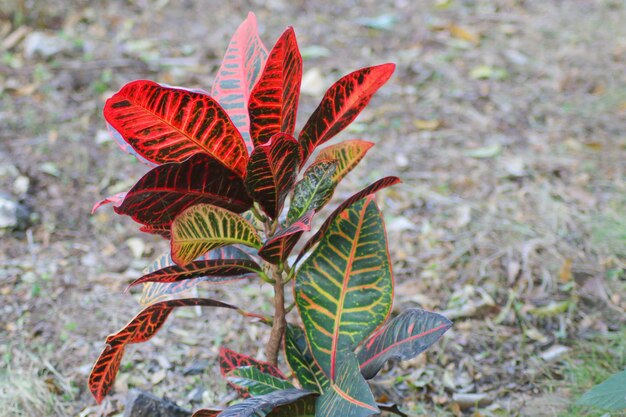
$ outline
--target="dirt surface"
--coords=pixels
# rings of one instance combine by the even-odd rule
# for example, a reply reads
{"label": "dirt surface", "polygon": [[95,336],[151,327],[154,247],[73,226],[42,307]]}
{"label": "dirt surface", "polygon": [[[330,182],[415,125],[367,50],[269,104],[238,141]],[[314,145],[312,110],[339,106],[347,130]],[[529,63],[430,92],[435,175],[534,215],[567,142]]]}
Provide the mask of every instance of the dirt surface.
{"label": "dirt surface", "polygon": [[[172,399],[188,409],[224,404],[234,398],[219,377],[216,355],[220,344],[262,358],[267,331],[231,313],[181,308],[149,343],[128,347],[113,394],[98,407],[86,387],[87,376],[108,334],[118,330],[139,310],[138,293],[122,294],[124,287],[167,247],[165,240],[137,233],[137,225],[105,208],[90,216],[92,204],[105,196],[128,189],[147,168],[121,152],[107,135],[101,111],[105,99],[130,80],[141,78],[208,90],[230,37],[250,9],[257,14],[263,40],[270,47],[287,25],[294,26],[306,61],[299,122],[301,127],[329,85],[338,77],[357,68],[389,61],[398,63],[396,73],[353,126],[338,139],[362,138],[378,144],[335,193],[338,200],[383,175],[400,175],[405,183],[377,197],[385,211],[396,282],[395,311],[415,305],[447,314],[456,325],[431,351],[382,374],[374,385],[379,398],[402,402],[413,415],[561,415],[578,395],[569,379],[581,341],[614,347],[615,367],[626,367],[626,345],[614,341],[625,336],[626,169],[626,7],[621,0],[524,1],[398,0],[350,2],[310,1],[39,1],[0,0],[0,192],[31,212],[27,224],[3,233],[0,246],[0,410],[7,416],[121,416],[129,387],[138,387]],[[270,313],[270,287],[252,283],[201,288],[201,293],[229,302],[244,301],[249,310]]]}

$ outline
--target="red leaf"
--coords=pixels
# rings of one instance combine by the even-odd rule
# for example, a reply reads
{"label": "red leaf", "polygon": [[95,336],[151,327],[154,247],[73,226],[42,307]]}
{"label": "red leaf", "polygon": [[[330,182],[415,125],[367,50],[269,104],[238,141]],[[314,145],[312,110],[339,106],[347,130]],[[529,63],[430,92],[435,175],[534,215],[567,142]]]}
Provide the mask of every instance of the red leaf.
{"label": "red leaf", "polygon": [[316,210],[310,210],[288,227],[274,235],[272,239],[268,240],[258,252],[259,256],[268,262],[276,264],[285,260],[289,255],[301,236],[303,232],[311,230],[310,225]]}
{"label": "red leaf", "polygon": [[[280,369],[270,363],[259,361],[249,356],[241,354],[221,346],[219,356],[221,374],[225,379],[229,373],[236,368],[246,366],[252,366],[257,367],[260,371],[285,380],[286,378]],[[247,397],[247,391],[229,382],[228,384],[237,390],[243,397]]]}
{"label": "red leaf", "polygon": [[280,132],[294,135],[302,72],[302,58],[300,54],[293,29],[289,26],[271,50],[261,77],[251,92],[249,105],[250,125],[250,133],[255,146],[266,142],[274,135]]}
{"label": "red leaf", "polygon": [[243,137],[249,153],[253,150],[254,146],[250,138],[249,128],[248,100],[252,89],[258,79],[265,64],[268,53],[258,34],[256,17],[253,13],[249,13],[247,18],[238,28],[231,40],[220,68],[215,79],[211,95],[224,108]]}
{"label": "red leaf", "polygon": [[[243,212],[251,206],[252,202],[245,189],[243,181],[234,173],[207,155],[203,154],[198,154],[181,163],[169,163],[154,168],[142,177],[127,194],[123,202],[119,207],[114,207],[117,213],[131,216],[133,220],[148,226],[157,228],[156,233],[161,234],[160,229],[165,228],[169,233],[169,227],[176,215],[192,205],[203,203],[216,205],[237,212]],[[152,232],[152,228],[145,230]]]}
{"label": "red leaf", "polygon": [[88,385],[96,401],[100,403],[113,385],[124,351],[125,344],[139,343],[149,340],[162,326],[167,318],[174,308],[184,306],[207,306],[237,309],[237,307],[218,301],[210,299],[189,298],[189,299],[172,300],[154,304],[144,309],[123,328],[115,334],[109,335],[106,339],[106,345],[91,371]]}
{"label": "red leaf", "polygon": [[315,234],[307,242],[299,254],[296,263],[301,259],[308,250],[312,247],[322,238],[337,216],[344,210],[359,200],[382,189],[401,182],[400,178],[393,176],[388,176],[377,181],[358,192],[347,199],[342,203],[333,211]]}
{"label": "red leaf", "polygon": [[244,141],[226,113],[216,101],[206,94],[183,89],[163,86],[151,81],[137,80],[127,84],[105,103],[104,116],[108,123],[144,158],[155,163],[180,162],[197,153],[207,153],[243,178],[247,159],[247,154]]}
{"label": "red leaf", "polygon": [[234,259],[221,259],[219,260],[205,260],[193,262],[184,266],[174,265],[163,268],[137,279],[130,284],[127,289],[135,285],[148,282],[171,283],[178,282],[200,277],[207,277],[207,281],[220,282],[224,282],[236,279],[241,279],[246,275],[261,271],[261,267],[252,260]]}
{"label": "red leaf", "polygon": [[330,139],[352,122],[369,102],[374,93],[389,79],[395,68],[395,64],[388,63],[377,66],[364,68],[351,73],[343,77],[330,87],[325,94],[321,102],[301,131],[299,139],[303,152],[302,166],[316,147]]}
{"label": "red leaf", "polygon": [[271,218],[276,218],[281,212],[285,198],[290,191],[296,179],[300,153],[298,142],[292,136],[282,133],[277,133],[265,144],[257,146],[251,156],[248,164],[245,184],[249,192]]}
{"label": "red leaf", "polygon": [[108,204],[113,204],[115,208],[116,207],[120,205],[124,199],[127,193],[128,192],[121,192],[114,195],[107,197],[104,199],[96,203],[93,207],[90,214],[94,214],[101,206]]}

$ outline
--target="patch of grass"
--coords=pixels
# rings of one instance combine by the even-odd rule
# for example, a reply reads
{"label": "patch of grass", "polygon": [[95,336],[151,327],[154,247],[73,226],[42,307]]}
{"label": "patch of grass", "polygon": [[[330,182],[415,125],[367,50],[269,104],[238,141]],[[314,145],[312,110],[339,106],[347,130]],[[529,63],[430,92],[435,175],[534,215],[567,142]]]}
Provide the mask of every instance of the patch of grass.
{"label": "patch of grass", "polygon": [[566,388],[570,393],[571,405],[558,417],[577,417],[626,416],[626,411],[609,413],[606,411],[584,406],[575,406],[574,404],[581,395],[595,385],[603,381],[612,375],[626,368],[626,329],[607,336],[603,336],[579,343],[565,361],[562,371],[564,379],[560,381],[550,381],[550,389]]}

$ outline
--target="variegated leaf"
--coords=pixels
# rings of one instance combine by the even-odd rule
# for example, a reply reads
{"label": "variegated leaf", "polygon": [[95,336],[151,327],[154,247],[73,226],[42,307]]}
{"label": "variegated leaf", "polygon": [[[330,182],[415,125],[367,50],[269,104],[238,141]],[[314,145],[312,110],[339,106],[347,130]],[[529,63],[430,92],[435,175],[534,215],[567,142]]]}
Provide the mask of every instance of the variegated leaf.
{"label": "variegated leaf", "polygon": [[258,368],[254,366],[246,366],[242,367],[238,367],[231,371],[227,376],[228,382],[238,387],[246,390],[252,396],[257,396],[267,394],[275,391],[289,389],[294,387],[292,384],[285,380],[263,372]]}
{"label": "variegated leaf", "polygon": [[282,210],[285,198],[291,190],[297,176],[300,153],[298,142],[291,136],[283,133],[276,133],[268,142],[258,146],[254,149],[248,163],[245,184],[249,192],[271,218],[276,218]]}
{"label": "variegated leaf", "polygon": [[331,160],[337,161],[337,169],[336,169],[332,179],[335,184],[339,183],[343,177],[349,173],[360,162],[367,152],[374,144],[374,143],[361,140],[349,140],[333,145],[329,146],[321,150],[316,159],[316,161]]}
{"label": "variegated leaf", "polygon": [[302,58],[300,54],[293,29],[288,27],[270,52],[261,77],[251,92],[249,105],[250,127],[250,133],[255,146],[265,143],[277,133],[294,134],[302,74]]}
{"label": "variegated leaf", "polygon": [[197,153],[206,153],[243,178],[247,161],[247,154],[245,144],[240,134],[226,113],[216,101],[206,94],[160,85],[154,82],[145,80],[137,80],[127,84],[105,103],[104,116],[108,123],[144,158],[153,163],[181,162]]}
{"label": "variegated leaf", "polygon": [[303,153],[302,166],[316,147],[330,139],[352,122],[369,102],[374,93],[389,79],[395,68],[394,64],[389,63],[381,65],[365,68],[355,71],[343,77],[329,88],[318,107],[311,116],[301,131],[299,138]]}
{"label": "variegated leaf", "polygon": [[205,204],[200,204],[191,207],[182,212],[173,222],[172,227],[171,251],[174,262],[179,265],[185,265],[204,253],[212,249],[233,244],[241,244],[257,248],[261,247],[261,241],[253,226],[237,214],[216,206]]}
{"label": "variegated leaf", "polygon": [[333,211],[315,234],[309,239],[300,252],[296,261],[296,263],[325,235],[328,229],[335,220],[338,215],[353,204],[361,199],[382,189],[401,182],[398,177],[390,176],[381,179],[364,188],[347,199],[343,202]]}
{"label": "variegated leaf", "polygon": [[233,36],[228,47],[222,63],[219,69],[214,82],[211,95],[222,106],[242,135],[246,144],[248,153],[251,153],[254,148],[249,131],[248,103],[250,94],[260,76],[266,61],[268,52],[258,34],[256,17],[253,13],[249,13],[247,18],[239,27]]}
{"label": "variegated leaf", "polygon": [[347,352],[351,352],[376,329],[384,323],[390,311],[393,293],[393,281],[382,214],[372,199],[368,198],[359,201],[341,212],[326,231],[317,247],[296,273],[295,296],[300,315],[304,324],[308,342],[313,356],[328,378],[335,381],[338,367]]}
{"label": "variegated leaf", "polygon": [[[227,378],[230,373],[237,368],[251,366],[255,367],[264,373],[286,381],[286,378],[279,368],[267,362],[260,361],[246,355],[241,354],[221,346],[219,356],[220,370],[223,377]],[[238,386],[229,382],[229,385],[233,386],[243,397],[247,397],[249,395],[247,389]]]}
{"label": "variegated leaf", "polygon": [[[295,410],[291,409],[291,404],[297,404],[309,397],[314,397],[310,391],[295,389],[276,391],[265,395],[249,398],[241,402],[229,407],[217,416],[222,417],[309,417],[311,414],[300,414]],[[284,410],[290,411],[286,415]],[[330,417],[333,415],[328,415],[326,417]],[[309,408],[304,410],[311,410]]]}
{"label": "variegated leaf", "polygon": [[335,379],[331,384],[330,389],[326,390],[316,401],[316,417],[340,416],[343,417],[366,417],[379,414],[380,410],[377,406],[370,388],[366,381],[360,373],[358,362],[353,352],[347,352],[342,361],[338,369]]}
{"label": "variegated leaf", "polygon": [[441,337],[453,324],[442,315],[415,308],[405,311],[391,320],[364,343],[358,354],[362,374],[367,379],[372,379],[389,359],[399,359],[406,360],[411,359],[429,347]]}
{"label": "variegated leaf", "polygon": [[292,324],[288,324],[285,335],[285,354],[288,364],[303,388],[311,391],[320,393],[326,390],[330,382],[312,356],[306,340],[304,330],[297,326]]}
{"label": "variegated leaf", "polygon": [[323,207],[332,197],[335,187],[338,184],[332,180],[337,168],[337,162],[328,160],[321,160],[311,165],[305,172],[302,179],[296,184],[287,217],[287,222],[290,224],[310,210],[316,211]]}

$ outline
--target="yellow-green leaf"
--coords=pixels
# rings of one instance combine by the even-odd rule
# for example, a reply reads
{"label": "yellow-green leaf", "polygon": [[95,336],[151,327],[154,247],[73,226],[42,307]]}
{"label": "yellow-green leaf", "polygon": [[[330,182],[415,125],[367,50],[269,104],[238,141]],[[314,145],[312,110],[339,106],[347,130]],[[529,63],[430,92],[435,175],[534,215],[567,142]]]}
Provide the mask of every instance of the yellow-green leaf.
{"label": "yellow-green leaf", "polygon": [[233,244],[241,244],[257,248],[261,247],[261,241],[253,226],[241,216],[222,208],[207,204],[199,204],[191,207],[182,212],[174,221],[172,225],[172,236],[171,245],[172,259],[179,265],[184,265],[212,249]]}
{"label": "yellow-green leaf", "polygon": [[361,140],[349,140],[324,148],[317,156],[316,161],[327,160],[333,160],[337,161],[337,167],[332,177],[333,182],[337,183],[355,167],[375,143]]}

